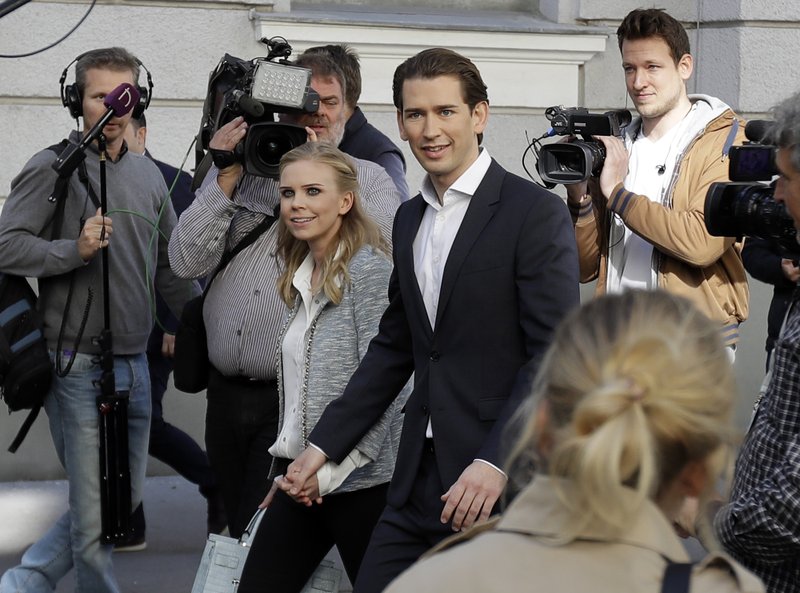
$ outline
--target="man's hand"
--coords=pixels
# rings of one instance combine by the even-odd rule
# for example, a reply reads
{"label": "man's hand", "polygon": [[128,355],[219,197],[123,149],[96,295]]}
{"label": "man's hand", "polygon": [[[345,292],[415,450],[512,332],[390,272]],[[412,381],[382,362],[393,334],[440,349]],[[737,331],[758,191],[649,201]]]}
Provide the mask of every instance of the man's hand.
{"label": "man's hand", "polygon": [[296,502],[309,507],[313,504],[322,504],[323,499],[319,492],[319,485],[316,473],[307,480],[302,488],[300,488],[297,494],[292,494],[293,486],[282,476],[279,481],[276,481],[278,487],[285,492]]}
{"label": "man's hand", "polygon": [[781,263],[781,267],[784,275],[790,282],[797,283],[800,279],[800,268],[796,265],[794,261],[790,259],[782,258]]}
{"label": "man's hand", "polygon": [[279,487],[295,500],[300,503],[309,506],[314,502],[321,503],[322,499],[319,495],[318,483],[316,473],[328,460],[317,448],[309,447],[289,465]]}
{"label": "man's hand", "polygon": [[175,335],[164,332],[162,340],[162,346],[161,351],[163,356],[167,358],[174,358],[175,346]]}
{"label": "man's hand", "polygon": [[445,505],[440,520],[445,524],[452,520],[452,530],[457,531],[471,527],[474,523],[487,520],[507,481],[503,474],[491,466],[481,461],[474,461],[462,473],[458,479],[441,498]]}
{"label": "man's hand", "polygon": [[[246,134],[248,126],[243,117],[240,116],[235,118],[217,130],[209,143],[209,148],[222,151],[234,151],[235,147],[243,140]],[[224,193],[231,199],[236,186],[243,171],[243,167],[240,163],[236,163],[220,170],[217,177],[218,184]]]}
{"label": "man's hand", "polygon": [[565,187],[568,201],[575,204],[579,204],[584,196],[588,194],[589,190],[587,181],[571,184],[566,184]]}
{"label": "man's hand", "polygon": [[606,155],[602,171],[600,177],[600,188],[604,196],[609,199],[614,189],[618,184],[623,183],[628,172],[628,165],[629,155],[622,140],[614,136],[599,136],[595,138],[602,142],[606,150]]}
{"label": "man's hand", "polygon": [[95,256],[99,249],[107,247],[109,243],[109,238],[113,231],[111,218],[102,216],[100,208],[98,208],[94,216],[86,220],[77,242],[78,251],[80,256],[84,262],[88,262]]}

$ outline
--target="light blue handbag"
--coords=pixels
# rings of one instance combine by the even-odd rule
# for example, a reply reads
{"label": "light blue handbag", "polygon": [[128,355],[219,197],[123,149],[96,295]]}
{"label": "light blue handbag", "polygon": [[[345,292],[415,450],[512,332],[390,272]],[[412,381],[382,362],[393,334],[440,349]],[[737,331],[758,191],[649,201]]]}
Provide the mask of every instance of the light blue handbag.
{"label": "light blue handbag", "polygon": [[[251,546],[250,542],[258,528],[265,510],[260,508],[253,517],[239,540],[229,537],[210,533],[208,538],[192,589],[192,593],[235,593],[238,587],[245,562]],[[342,571],[329,560],[322,560],[301,593],[338,593],[342,576]]]}

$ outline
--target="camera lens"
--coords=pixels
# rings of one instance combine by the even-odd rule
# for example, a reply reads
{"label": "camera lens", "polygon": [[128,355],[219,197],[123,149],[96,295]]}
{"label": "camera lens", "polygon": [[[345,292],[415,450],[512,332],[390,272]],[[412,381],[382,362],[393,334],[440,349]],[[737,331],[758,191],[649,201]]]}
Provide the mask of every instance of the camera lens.
{"label": "camera lens", "polygon": [[271,133],[265,133],[255,142],[255,151],[258,158],[262,163],[268,166],[277,166],[280,162],[282,155],[294,148],[290,138],[279,134]]}
{"label": "camera lens", "polygon": [[285,153],[306,142],[306,133],[304,128],[291,124],[272,122],[263,122],[251,125],[247,132],[244,150],[244,161],[245,171],[250,174],[278,179],[280,159]]}
{"label": "camera lens", "polygon": [[704,213],[706,227],[712,236],[728,236],[732,237],[751,236],[773,241],[786,252],[797,253],[800,248],[797,243],[793,220],[787,212],[784,204],[775,202],[773,188],[759,183],[726,183],[718,182],[712,184],[707,194]]}

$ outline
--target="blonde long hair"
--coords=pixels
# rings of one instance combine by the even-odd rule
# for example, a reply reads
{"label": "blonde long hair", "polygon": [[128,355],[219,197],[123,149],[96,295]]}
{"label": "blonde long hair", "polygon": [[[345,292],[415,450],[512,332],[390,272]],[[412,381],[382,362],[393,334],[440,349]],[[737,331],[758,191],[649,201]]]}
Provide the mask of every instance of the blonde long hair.
{"label": "blonde long hair", "polygon": [[[282,155],[280,166],[281,175],[288,165],[305,160],[329,166],[335,171],[337,190],[343,193],[353,192],[353,205],[342,218],[337,240],[325,256],[321,270],[322,290],[332,303],[339,304],[343,296],[343,289],[350,281],[348,266],[351,259],[364,245],[368,245],[388,255],[389,249],[376,224],[364,212],[360,205],[359,186],[356,168],[350,158],[337,148],[325,142],[308,142]],[[294,303],[297,293],[292,281],[295,273],[309,252],[309,244],[295,238],[280,218],[278,222],[277,249],[285,265],[278,281],[278,289],[282,299],[290,308]]]}
{"label": "blonde long hair", "polygon": [[[543,361],[529,402],[520,412],[519,418],[524,418],[521,435],[514,446],[507,465],[513,487],[519,488],[530,480],[534,471],[569,479],[560,488],[560,496],[574,513],[575,532],[591,520],[615,529],[625,528],[646,499],[657,499],[690,461],[704,462],[712,479],[719,474],[732,436],[731,417],[735,388],[731,364],[722,344],[719,328],[686,300],[660,291],[631,291],[624,294],[597,298],[572,313],[560,326]],[[621,503],[626,487],[634,491],[632,507]],[[540,405],[547,405],[545,414],[538,414]]]}

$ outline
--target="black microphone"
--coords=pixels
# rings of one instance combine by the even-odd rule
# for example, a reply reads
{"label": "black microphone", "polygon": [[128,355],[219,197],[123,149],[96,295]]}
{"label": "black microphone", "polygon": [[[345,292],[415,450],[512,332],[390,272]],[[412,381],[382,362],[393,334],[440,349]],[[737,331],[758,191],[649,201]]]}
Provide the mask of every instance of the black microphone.
{"label": "black microphone", "polygon": [[661,165],[656,166],[656,168],[658,175],[662,175],[664,174],[666,170],[666,166],[665,164],[661,164]]}
{"label": "black microphone", "polygon": [[264,105],[259,101],[253,98],[242,91],[236,90],[231,93],[233,98],[241,109],[247,114],[254,117],[260,117],[264,115],[265,111]]}
{"label": "black microphone", "polygon": [[70,176],[79,163],[84,160],[86,147],[99,137],[103,129],[111,118],[123,116],[133,109],[139,101],[140,93],[134,86],[128,83],[122,83],[108,94],[102,102],[108,109],[83,137],[78,144],[70,143],[57,158],[52,167],[61,177]]}
{"label": "black microphone", "polygon": [[745,127],[745,137],[752,142],[759,143],[768,143],[770,131],[774,123],[769,120],[750,120]]}

